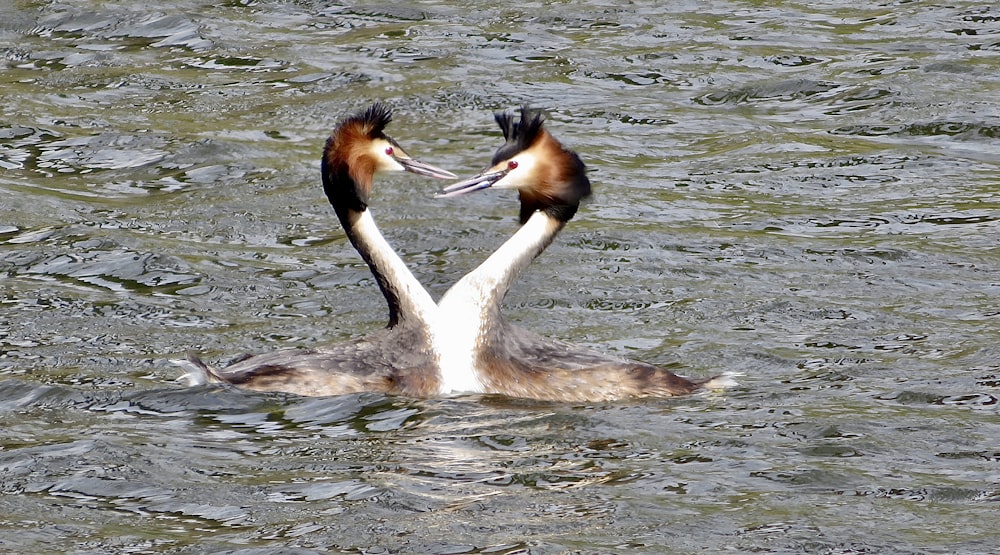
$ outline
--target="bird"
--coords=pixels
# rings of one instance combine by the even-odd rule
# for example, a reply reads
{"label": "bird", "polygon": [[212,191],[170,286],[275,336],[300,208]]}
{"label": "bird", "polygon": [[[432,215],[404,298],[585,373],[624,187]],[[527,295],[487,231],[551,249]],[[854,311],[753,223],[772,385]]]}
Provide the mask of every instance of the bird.
{"label": "bird", "polygon": [[454,284],[438,302],[439,313],[448,315],[449,329],[440,332],[452,339],[455,355],[468,369],[464,382],[465,393],[495,394],[553,402],[598,402],[650,397],[672,397],[704,390],[722,389],[736,384],[727,373],[707,379],[689,379],[650,364],[609,355],[563,341],[546,338],[506,322],[501,313],[502,302],[517,276],[544,251],[576,213],[582,200],[592,193],[585,164],[575,152],[566,148],[546,130],[542,111],[523,106],[518,117],[511,109],[493,114],[506,142],[496,150],[490,165],[476,176],[448,186],[437,196],[450,197],[489,188],[518,190],[521,227],[485,261]]}
{"label": "bird", "polygon": [[309,396],[334,395],[370,391],[414,397],[430,397],[440,391],[440,374],[431,332],[437,319],[438,309],[433,299],[380,233],[368,208],[374,178],[378,173],[405,171],[432,178],[455,179],[456,174],[412,159],[395,140],[384,133],[393,113],[384,103],[376,102],[366,109],[345,118],[337,124],[326,142],[321,161],[323,189],[351,243],[369,267],[388,305],[388,327],[351,342],[313,349],[286,349],[246,357],[220,369],[212,368],[193,353],[176,362],[188,371],[180,380],[187,384],[225,383],[256,391],[280,391]]}

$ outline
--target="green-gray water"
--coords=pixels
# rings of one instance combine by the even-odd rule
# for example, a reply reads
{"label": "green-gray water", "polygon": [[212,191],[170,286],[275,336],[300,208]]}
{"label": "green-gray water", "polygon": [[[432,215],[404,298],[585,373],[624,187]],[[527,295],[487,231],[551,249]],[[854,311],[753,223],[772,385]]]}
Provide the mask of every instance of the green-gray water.
{"label": "green-gray water", "polygon": [[[11,2],[0,6],[0,553],[996,553],[1000,491],[1000,10],[980,2],[518,2],[340,3],[313,1]],[[349,340],[384,324],[385,306],[369,273],[344,238],[319,186],[318,159],[324,140],[338,117],[381,99],[396,109],[390,133],[414,156],[466,176],[484,167],[501,140],[490,113],[527,102],[550,110],[549,129],[588,163],[596,194],[507,298],[507,315],[527,328],[702,377],[728,370],[745,374],[732,392],[672,400],[575,406],[476,397],[423,401],[367,395],[309,399],[177,386],[171,359],[193,350],[218,363],[244,353]],[[395,175],[378,181],[372,209],[384,233],[436,296],[479,262],[515,229],[516,197],[498,190],[446,201],[430,198],[439,182]]]}

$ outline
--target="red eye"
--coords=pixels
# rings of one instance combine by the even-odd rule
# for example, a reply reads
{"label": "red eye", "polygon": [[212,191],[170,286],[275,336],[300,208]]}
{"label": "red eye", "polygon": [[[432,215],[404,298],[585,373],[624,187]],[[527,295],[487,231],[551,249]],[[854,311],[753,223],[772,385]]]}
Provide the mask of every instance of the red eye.
{"label": "red eye", "polygon": [[394,151],[392,147],[387,147],[385,150],[385,154],[392,156],[394,153]]}
{"label": "red eye", "polygon": [[517,168],[518,166],[518,162],[514,160],[510,160],[507,165],[509,171]]}

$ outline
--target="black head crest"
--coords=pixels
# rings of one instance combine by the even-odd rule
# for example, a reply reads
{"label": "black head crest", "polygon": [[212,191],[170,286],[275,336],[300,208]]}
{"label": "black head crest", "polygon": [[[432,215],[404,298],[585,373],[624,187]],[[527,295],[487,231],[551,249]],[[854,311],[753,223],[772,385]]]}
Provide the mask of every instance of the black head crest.
{"label": "black head crest", "polygon": [[368,137],[373,138],[384,135],[384,130],[388,124],[392,121],[392,111],[388,106],[381,102],[377,101],[365,110],[347,118],[341,123],[341,127],[355,126]]}
{"label": "black head crest", "polygon": [[515,120],[515,113],[511,110],[494,113],[495,120],[501,129],[506,142],[496,152],[492,160],[493,165],[510,158],[527,149],[540,137],[543,130],[544,116],[541,110],[533,109],[525,105],[521,107],[519,120]]}

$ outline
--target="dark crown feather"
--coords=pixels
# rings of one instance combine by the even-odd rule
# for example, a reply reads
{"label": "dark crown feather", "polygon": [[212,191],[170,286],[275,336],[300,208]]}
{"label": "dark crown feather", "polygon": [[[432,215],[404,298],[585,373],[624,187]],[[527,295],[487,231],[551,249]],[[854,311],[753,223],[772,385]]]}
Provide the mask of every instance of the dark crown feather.
{"label": "dark crown feather", "polygon": [[352,125],[357,126],[370,138],[374,138],[384,134],[384,130],[388,124],[392,121],[392,111],[386,104],[376,101],[364,111],[348,117],[341,123],[341,127]]}
{"label": "dark crown feather", "polygon": [[495,112],[494,117],[502,132],[506,142],[495,153],[492,163],[494,165],[504,160],[508,159],[529,148],[541,135],[545,118],[541,110],[530,108],[527,104],[520,108],[520,117],[518,121],[513,110]]}

